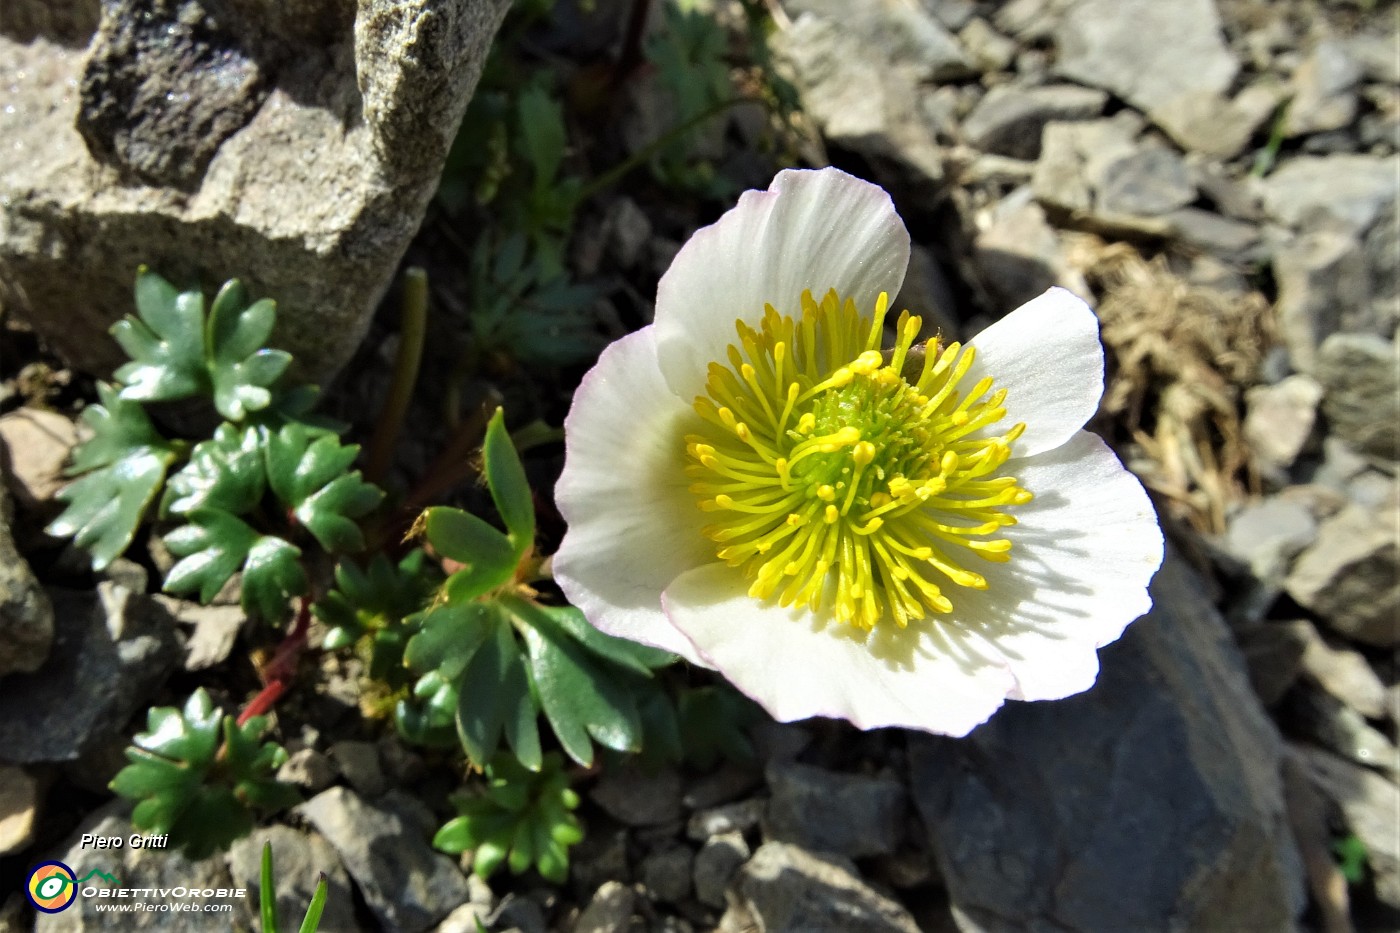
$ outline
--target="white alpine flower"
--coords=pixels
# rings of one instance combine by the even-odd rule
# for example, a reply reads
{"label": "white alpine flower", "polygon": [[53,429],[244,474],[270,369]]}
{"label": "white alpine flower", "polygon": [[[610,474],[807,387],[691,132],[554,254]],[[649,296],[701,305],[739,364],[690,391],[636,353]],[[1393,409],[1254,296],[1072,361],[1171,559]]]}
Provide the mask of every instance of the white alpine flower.
{"label": "white alpine flower", "polygon": [[565,425],[567,454],[555,497],[569,528],[552,565],[561,590],[602,631],[673,651],[720,672],[782,722],[819,715],[844,718],[863,728],[898,726],[963,736],[1007,699],[1053,700],[1088,689],[1098,674],[1097,652],[1151,606],[1147,587],[1164,554],[1155,512],[1141,485],[1099,438],[1082,430],[1103,393],[1103,360],[1096,319],[1082,300],[1053,288],[966,344],[915,343],[919,318],[899,315],[893,349],[882,349],[889,297],[900,289],[909,257],[909,237],[884,190],[833,169],[781,172],[767,192],[749,191],[718,222],[695,233],[660,282],[654,323],[608,347],[580,387]]}

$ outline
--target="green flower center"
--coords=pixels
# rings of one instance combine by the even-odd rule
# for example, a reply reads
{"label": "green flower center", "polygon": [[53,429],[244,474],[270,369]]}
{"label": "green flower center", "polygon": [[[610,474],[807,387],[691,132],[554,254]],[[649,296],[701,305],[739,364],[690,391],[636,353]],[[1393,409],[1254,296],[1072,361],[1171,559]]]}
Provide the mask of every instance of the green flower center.
{"label": "green flower center", "polygon": [[997,475],[1026,426],[1018,423],[996,437],[982,430],[1004,418],[1006,389],[994,391],[990,377],[963,388],[975,349],[932,341],[915,346],[922,320],[905,312],[898,318],[896,347],[883,353],[878,349],[889,299],[881,293],[872,319],[862,319],[853,302],[830,291],[819,304],[805,291],[799,321],[767,306],[758,330],[736,320],[738,342],[727,347],[727,362],[710,362],[706,392],[693,405],[705,424],[687,439],[688,471],[699,507],[716,517],[704,530],[719,558],[749,577],[751,597],[820,611],[830,607],[836,618],[867,630],[889,618],[901,627],[932,612],[952,611],[945,584],[987,589],[987,579],[959,563],[970,556],[1001,563],[1010,559],[1011,542],[997,534],[1017,521],[1004,510],[1033,498],[1013,477]]}

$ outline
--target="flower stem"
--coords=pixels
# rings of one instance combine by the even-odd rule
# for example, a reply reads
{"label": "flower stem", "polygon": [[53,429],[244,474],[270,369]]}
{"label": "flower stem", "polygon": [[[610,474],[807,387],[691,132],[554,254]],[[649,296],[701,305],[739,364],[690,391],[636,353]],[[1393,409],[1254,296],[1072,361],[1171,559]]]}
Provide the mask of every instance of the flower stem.
{"label": "flower stem", "polygon": [[293,680],[301,655],[306,648],[310,619],[310,598],[302,595],[299,599],[298,612],[291,629],[277,649],[272,658],[259,674],[266,686],[246,705],[237,718],[237,724],[241,726],[254,716],[262,715],[271,710]]}
{"label": "flower stem", "polygon": [[392,462],[394,447],[402,428],[419,372],[425,337],[428,302],[428,283],[426,271],[419,267],[411,267],[404,272],[399,345],[388,395],[378,417],[374,433],[368,445],[365,472],[366,480],[381,486]]}

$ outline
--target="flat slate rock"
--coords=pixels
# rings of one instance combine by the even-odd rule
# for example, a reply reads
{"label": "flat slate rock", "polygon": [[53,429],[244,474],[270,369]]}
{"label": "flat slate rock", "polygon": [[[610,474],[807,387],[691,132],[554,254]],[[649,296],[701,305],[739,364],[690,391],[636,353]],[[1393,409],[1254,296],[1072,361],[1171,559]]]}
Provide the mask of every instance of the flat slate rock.
{"label": "flat slate rock", "polygon": [[1059,19],[1055,34],[1058,74],[1080,83],[1109,90],[1146,113],[1166,105],[1182,95],[1195,92],[1224,92],[1240,67],[1224,43],[1219,15],[1213,0],[1084,0],[1071,6]]}
{"label": "flat slate rock", "polygon": [[758,929],[768,933],[919,933],[915,920],[901,904],[867,886],[850,860],[838,856],[813,853],[795,845],[775,841],[763,844],[740,871],[730,890],[731,914],[747,915],[732,918],[728,913],[720,928]]}
{"label": "flat slate rock", "polygon": [[1010,703],[965,740],[919,737],[911,741],[911,793],[927,827],[958,921],[964,930],[1101,930],[1290,929],[1306,903],[1301,866],[1285,816],[1280,776],[1280,738],[1250,688],[1242,660],[1195,572],[1171,554],[1153,584],[1156,607],[1103,652],[1098,685],[1083,695],[1051,703]]}
{"label": "flat slate rock", "polygon": [[376,917],[386,928],[414,933],[426,930],[470,898],[470,886],[453,860],[431,849],[425,829],[391,809],[365,801],[346,787],[332,787],[296,809],[334,847]]}
{"label": "flat slate rock", "polygon": [[0,760],[21,763],[73,761],[116,734],[176,666],[179,652],[174,621],[160,603],[105,580],[95,592],[49,591],[54,604],[55,627],[53,648],[46,663],[33,673],[17,673],[0,680]]}

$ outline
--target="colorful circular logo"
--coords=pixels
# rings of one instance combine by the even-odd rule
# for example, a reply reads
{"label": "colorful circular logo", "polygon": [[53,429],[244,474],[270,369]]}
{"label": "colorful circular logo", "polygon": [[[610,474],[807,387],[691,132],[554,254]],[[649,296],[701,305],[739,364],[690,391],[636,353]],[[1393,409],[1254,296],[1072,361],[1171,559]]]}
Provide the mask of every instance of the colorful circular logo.
{"label": "colorful circular logo", "polygon": [[26,886],[26,893],[30,901],[37,910],[47,913],[57,913],[69,907],[77,897],[78,887],[74,872],[64,862],[50,861],[39,864],[31,870]]}

